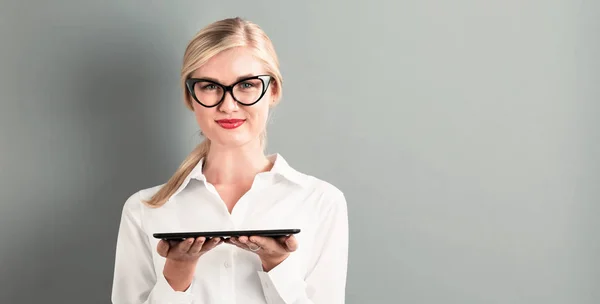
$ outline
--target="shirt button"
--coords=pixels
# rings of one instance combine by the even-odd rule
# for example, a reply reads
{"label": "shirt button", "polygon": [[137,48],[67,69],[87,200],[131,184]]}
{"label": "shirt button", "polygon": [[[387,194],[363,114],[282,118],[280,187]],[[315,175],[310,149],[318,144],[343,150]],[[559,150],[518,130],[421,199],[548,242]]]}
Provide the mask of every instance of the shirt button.
{"label": "shirt button", "polygon": [[231,266],[229,262],[227,261],[224,262],[224,267],[227,268],[229,268]]}

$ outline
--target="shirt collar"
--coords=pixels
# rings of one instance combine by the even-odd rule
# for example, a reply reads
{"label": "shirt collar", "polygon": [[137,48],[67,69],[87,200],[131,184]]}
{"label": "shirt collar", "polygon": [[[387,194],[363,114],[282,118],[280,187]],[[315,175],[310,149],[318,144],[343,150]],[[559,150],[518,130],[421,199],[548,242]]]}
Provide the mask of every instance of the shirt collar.
{"label": "shirt collar", "polygon": [[[276,177],[281,177],[301,187],[306,187],[308,180],[308,176],[299,172],[290,166],[288,163],[279,153],[268,155],[268,159],[275,163],[270,171],[259,173],[261,175]],[[199,181],[206,182],[206,178],[202,171],[204,161],[203,157],[184,180],[180,187],[178,189],[172,196],[176,195],[185,188],[191,179],[195,179]]]}
{"label": "shirt collar", "polygon": [[268,156],[268,157],[274,164],[271,170],[261,174],[272,174],[280,176],[289,181],[298,185],[302,187],[306,187],[308,183],[308,176],[299,172],[289,165],[287,161],[279,154],[273,154]]}

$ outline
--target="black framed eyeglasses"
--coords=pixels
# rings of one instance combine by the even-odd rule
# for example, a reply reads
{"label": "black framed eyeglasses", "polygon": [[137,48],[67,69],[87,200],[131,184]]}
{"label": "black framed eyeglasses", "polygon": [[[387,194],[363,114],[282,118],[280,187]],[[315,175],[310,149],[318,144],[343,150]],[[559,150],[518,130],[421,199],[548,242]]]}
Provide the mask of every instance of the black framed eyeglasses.
{"label": "black framed eyeglasses", "polygon": [[229,92],[235,101],[245,106],[250,106],[255,104],[263,97],[267,90],[272,78],[270,75],[259,75],[242,79],[231,85],[227,86],[209,79],[197,78],[190,78],[186,80],[186,86],[192,98],[202,106],[210,108],[219,105],[224,99],[226,93]]}

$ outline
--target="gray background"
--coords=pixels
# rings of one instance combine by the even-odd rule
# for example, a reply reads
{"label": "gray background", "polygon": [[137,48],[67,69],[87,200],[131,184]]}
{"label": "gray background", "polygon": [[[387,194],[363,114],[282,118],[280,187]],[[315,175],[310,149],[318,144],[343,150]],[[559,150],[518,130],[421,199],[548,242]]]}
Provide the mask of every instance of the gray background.
{"label": "gray background", "polygon": [[600,299],[600,217],[600,131],[599,117],[600,24],[599,1],[447,0],[381,1],[310,1],[70,1],[2,1],[0,9],[0,216],[0,303],[109,303],[115,242],[122,203],[134,191],[164,182],[199,140],[196,122],[183,105],[178,81],[181,59],[186,43],[198,29],[217,19],[239,15],[259,23],[273,39],[281,59],[285,80],[284,97],[269,126],[269,152],[280,152],[297,168],[341,187],[348,197],[351,234],[347,303],[598,303]]}

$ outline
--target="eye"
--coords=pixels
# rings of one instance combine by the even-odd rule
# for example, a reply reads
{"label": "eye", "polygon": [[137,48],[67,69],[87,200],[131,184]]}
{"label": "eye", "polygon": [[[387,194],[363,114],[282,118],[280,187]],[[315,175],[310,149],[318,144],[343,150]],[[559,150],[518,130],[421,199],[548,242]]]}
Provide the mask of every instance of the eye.
{"label": "eye", "polygon": [[204,86],[201,88],[204,90],[213,90],[217,88],[217,86],[213,84],[208,84]]}
{"label": "eye", "polygon": [[241,84],[241,88],[245,89],[252,88],[254,85],[252,83],[248,82],[244,82]]}

